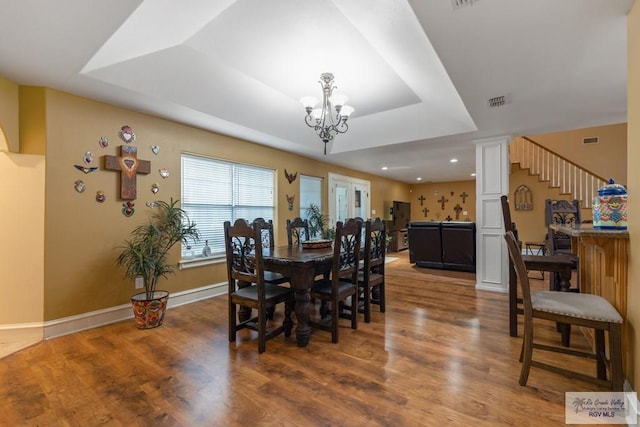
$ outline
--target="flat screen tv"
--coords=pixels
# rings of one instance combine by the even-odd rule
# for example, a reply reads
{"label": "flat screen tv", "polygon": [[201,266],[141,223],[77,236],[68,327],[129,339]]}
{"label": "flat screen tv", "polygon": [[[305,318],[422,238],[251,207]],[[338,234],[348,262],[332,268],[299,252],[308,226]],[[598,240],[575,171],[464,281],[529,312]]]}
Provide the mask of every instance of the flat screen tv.
{"label": "flat screen tv", "polygon": [[411,220],[411,205],[409,202],[393,201],[392,222],[394,231],[395,230],[407,229],[408,225]]}

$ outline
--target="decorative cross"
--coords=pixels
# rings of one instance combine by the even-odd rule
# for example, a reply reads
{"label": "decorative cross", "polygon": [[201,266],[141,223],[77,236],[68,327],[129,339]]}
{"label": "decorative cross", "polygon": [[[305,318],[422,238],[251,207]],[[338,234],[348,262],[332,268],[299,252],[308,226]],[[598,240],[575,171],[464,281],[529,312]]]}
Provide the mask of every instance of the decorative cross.
{"label": "decorative cross", "polygon": [[456,219],[457,220],[459,219],[460,213],[463,209],[459,204],[456,204],[456,206],[454,208]]}
{"label": "decorative cross", "polygon": [[120,156],[116,156],[104,155],[104,168],[108,170],[121,171],[121,200],[135,200],[137,196],[137,174],[150,174],[150,161],[137,159],[137,148],[124,145],[120,147]]}
{"label": "decorative cross", "polygon": [[442,210],[446,209],[445,208],[445,203],[449,201],[448,199],[445,199],[444,194],[437,202],[441,203]]}
{"label": "decorative cross", "polygon": [[423,206],[424,199],[425,200],[427,199],[422,195],[417,199],[420,201],[420,205]]}
{"label": "decorative cross", "polygon": [[453,218],[449,215],[445,218],[446,220],[447,221],[451,221]]}
{"label": "decorative cross", "polygon": [[426,206],[422,211],[424,215],[425,219],[430,211]]}
{"label": "decorative cross", "polygon": [[464,192],[460,194],[461,199],[462,197],[463,203],[464,205],[466,202],[466,197],[470,196],[465,192]]}

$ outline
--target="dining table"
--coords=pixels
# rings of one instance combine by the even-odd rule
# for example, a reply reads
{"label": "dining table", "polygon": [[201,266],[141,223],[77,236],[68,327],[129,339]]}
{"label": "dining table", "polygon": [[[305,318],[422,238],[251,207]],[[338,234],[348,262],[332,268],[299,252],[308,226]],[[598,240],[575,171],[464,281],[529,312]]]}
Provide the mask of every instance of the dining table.
{"label": "dining table", "polygon": [[305,248],[301,246],[277,246],[276,248],[263,248],[263,262],[265,270],[277,272],[290,278],[290,284],[295,296],[295,306],[294,310],[296,318],[296,339],[298,347],[304,347],[308,344],[311,330],[309,323],[311,308],[310,290],[314,283],[315,277],[319,275],[327,274],[331,271],[333,256],[333,247],[321,248]]}

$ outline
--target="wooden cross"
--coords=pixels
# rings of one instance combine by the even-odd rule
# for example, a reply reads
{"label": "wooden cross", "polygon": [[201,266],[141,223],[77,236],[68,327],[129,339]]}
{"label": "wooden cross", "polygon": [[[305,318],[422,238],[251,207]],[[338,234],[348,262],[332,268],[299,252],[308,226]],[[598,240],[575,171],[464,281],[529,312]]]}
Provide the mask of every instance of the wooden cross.
{"label": "wooden cross", "polygon": [[459,219],[460,213],[463,209],[459,204],[456,204],[456,206],[454,208],[456,219],[457,220]]}
{"label": "wooden cross", "polygon": [[445,203],[449,201],[448,199],[445,199],[444,194],[437,202],[441,203],[442,210],[446,209],[445,208]]}
{"label": "wooden cross", "polygon": [[137,159],[137,148],[124,145],[120,147],[120,156],[116,156],[104,155],[104,168],[108,170],[121,171],[121,200],[135,200],[137,196],[137,174],[150,174],[150,161]]}
{"label": "wooden cross", "polygon": [[420,205],[423,206],[424,199],[425,200],[427,199],[422,195],[417,199],[420,201]]}
{"label": "wooden cross", "polygon": [[462,197],[463,203],[464,205],[466,202],[466,197],[470,196],[465,192],[464,192],[460,194],[460,197]]}
{"label": "wooden cross", "polygon": [[421,211],[424,213],[424,217],[426,218],[430,210],[426,207]]}

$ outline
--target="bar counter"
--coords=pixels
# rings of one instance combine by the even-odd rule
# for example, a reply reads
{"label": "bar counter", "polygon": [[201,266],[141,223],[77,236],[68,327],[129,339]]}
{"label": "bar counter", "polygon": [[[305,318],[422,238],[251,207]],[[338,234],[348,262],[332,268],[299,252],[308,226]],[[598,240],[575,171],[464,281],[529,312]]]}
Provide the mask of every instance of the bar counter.
{"label": "bar counter", "polygon": [[[580,292],[600,295],[610,302],[626,320],[627,308],[628,264],[629,236],[629,230],[594,229],[592,224],[580,224],[575,226],[555,225],[549,226],[555,231],[570,235],[572,242],[572,251],[579,256],[579,282]],[[623,327],[623,357],[625,365],[625,373],[629,372],[627,364],[630,359],[628,355],[629,347],[628,327]],[[591,336],[588,332],[586,335]]]}

